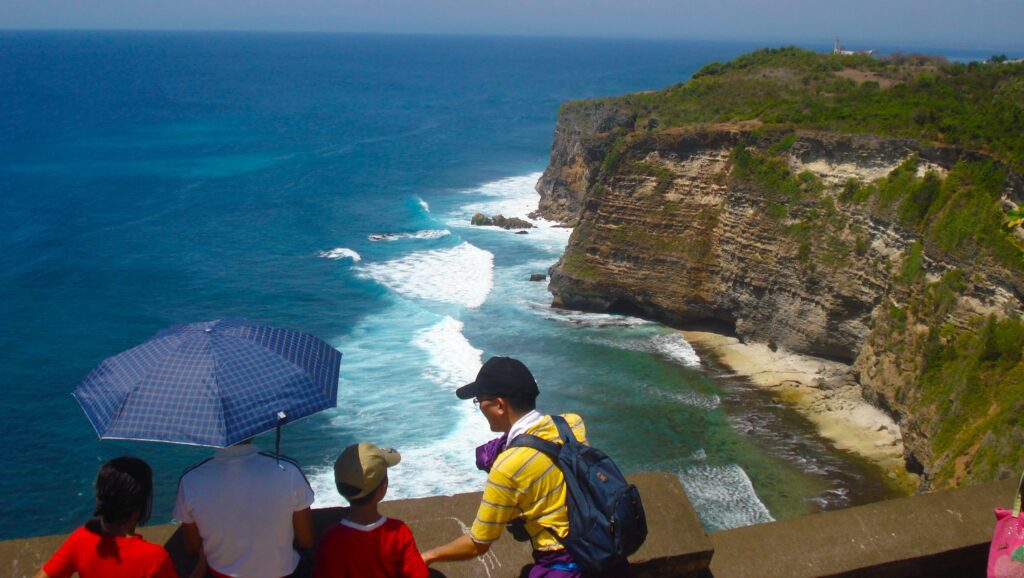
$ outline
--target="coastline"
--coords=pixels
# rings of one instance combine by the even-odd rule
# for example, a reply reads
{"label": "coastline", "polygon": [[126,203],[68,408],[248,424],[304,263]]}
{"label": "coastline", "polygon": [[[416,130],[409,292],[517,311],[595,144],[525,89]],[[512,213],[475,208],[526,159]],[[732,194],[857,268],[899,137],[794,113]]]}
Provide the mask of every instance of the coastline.
{"label": "coastline", "polygon": [[710,356],[739,376],[746,378],[755,385],[769,390],[781,401],[792,407],[814,424],[820,435],[839,449],[852,453],[879,468],[893,487],[907,494],[913,493],[919,482],[918,476],[906,470],[903,457],[903,446],[900,428],[890,416],[863,399],[860,386],[853,378],[847,364],[779,349],[773,351],[768,345],[759,343],[742,343],[738,338],[706,331],[681,330],[682,336],[703,356]]}

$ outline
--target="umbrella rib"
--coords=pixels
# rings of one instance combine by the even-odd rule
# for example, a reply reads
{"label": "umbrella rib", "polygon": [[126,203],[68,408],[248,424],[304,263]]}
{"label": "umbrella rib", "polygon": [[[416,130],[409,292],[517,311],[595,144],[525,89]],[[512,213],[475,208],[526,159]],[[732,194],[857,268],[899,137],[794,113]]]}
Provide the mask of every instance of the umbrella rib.
{"label": "umbrella rib", "polygon": [[[78,402],[79,406],[94,429],[98,439],[103,439],[103,435],[100,433],[98,425],[91,414],[87,411],[86,406],[83,402],[78,396],[75,391],[71,391],[71,396]],[[118,410],[120,413],[120,406]]]}
{"label": "umbrella rib", "polygon": [[264,351],[280,359],[294,369],[301,375],[307,375],[308,373],[305,368],[300,366],[280,353],[269,348],[265,345],[251,339],[247,339],[237,336],[227,336],[235,339]]}
{"label": "umbrella rib", "polygon": [[[237,335],[222,334],[220,338],[229,338],[236,341],[242,345],[247,347],[251,347],[270,355],[283,364],[285,364],[293,370],[295,376],[308,379],[315,383],[307,370],[278,352],[255,340]],[[305,415],[295,418],[291,416],[287,416],[286,422],[296,421],[309,415]],[[317,351],[316,365],[320,365],[321,357]],[[327,347],[332,347],[325,342],[324,342]],[[225,422],[225,432],[227,431]]]}
{"label": "umbrella rib", "polygon": [[[108,428],[119,420],[129,399],[138,389],[140,384],[146,381],[159,364],[155,363],[142,374],[142,377],[134,382],[130,390],[127,392],[117,410],[116,415],[108,422]],[[181,339],[175,348],[167,350],[167,354],[176,353],[180,348],[184,346],[185,340]],[[98,436],[102,439],[105,436]]]}
{"label": "umbrella rib", "polygon": [[[303,376],[310,376],[309,372],[303,367],[284,356],[280,353],[271,349],[266,346],[251,339],[247,339],[239,336],[231,335],[226,336],[257,348],[275,356],[297,371],[298,375]],[[315,365],[320,365],[321,357],[318,352]],[[327,347],[334,348],[324,342]]]}
{"label": "umbrella rib", "polygon": [[[221,409],[219,418],[222,434],[223,447],[229,447],[228,434],[226,418],[227,414],[227,407],[225,406],[226,398],[219,393],[216,377],[210,380],[210,382],[205,384],[207,389],[214,398],[218,400]],[[214,364],[213,372],[214,376],[218,375],[219,366],[221,362],[220,358],[212,353],[211,346],[211,340],[208,339],[204,344],[204,348],[211,352],[210,354],[213,360]]]}

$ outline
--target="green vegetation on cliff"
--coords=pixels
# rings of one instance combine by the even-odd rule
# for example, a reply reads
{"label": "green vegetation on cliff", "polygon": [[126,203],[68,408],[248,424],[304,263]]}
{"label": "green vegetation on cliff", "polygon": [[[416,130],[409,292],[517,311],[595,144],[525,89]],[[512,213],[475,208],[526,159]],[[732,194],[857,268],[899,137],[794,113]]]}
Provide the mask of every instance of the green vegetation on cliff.
{"label": "green vegetation on cliff", "polygon": [[[849,180],[835,198],[841,203],[861,205],[875,216],[899,223],[922,239],[923,248],[930,252],[940,252],[963,261],[990,258],[1013,270],[1024,269],[1024,243],[1007,228],[1014,220],[1014,213],[1005,213],[1000,202],[1008,175],[991,161],[959,161],[944,177],[932,171],[918,177],[918,159],[910,158],[882,179],[871,183]],[[754,183],[769,194],[770,204],[764,212],[768,218],[799,218],[797,223],[788,225],[786,232],[802,243],[824,239],[826,264],[842,267],[851,250],[838,233],[846,230],[845,237],[855,236],[859,256],[866,248],[866,239],[850,226],[837,210],[832,196],[821,195],[825,187],[817,176],[808,172],[793,174],[786,160],[779,152],[790,137],[786,136],[764,152],[756,152],[741,144],[732,151],[733,177]],[[920,243],[904,264],[901,280],[913,280],[919,274],[922,248]],[[809,249],[801,245],[801,262],[809,256]]]}
{"label": "green vegetation on cliff", "polygon": [[1000,478],[1024,465],[1024,259],[1024,204],[1021,199],[1024,170],[1024,64],[991,63],[953,64],[937,58],[837,56],[788,48],[756,51],[725,64],[710,63],[687,82],[661,91],[566,104],[562,106],[556,150],[543,182],[580,221],[560,266],[564,272],[553,292],[592,304],[627,297],[666,319],[731,321],[743,338],[777,343],[796,351],[851,360],[867,397],[894,413],[902,425],[908,464],[921,466],[927,488]]}
{"label": "green vegetation on cliff", "polygon": [[[926,257],[944,256],[965,266],[978,267],[987,262],[1018,272],[1024,270],[1024,241],[1011,233],[1020,211],[1004,212],[1000,201],[1008,175],[991,161],[959,161],[943,176],[932,170],[920,176],[919,159],[911,157],[879,181],[865,183],[853,179],[829,193],[814,174],[793,174],[782,152],[788,147],[788,135],[760,152],[741,144],[732,153],[732,177],[766,192],[765,218],[780,222],[780,233],[797,242],[797,258],[808,273],[847,266],[852,256],[864,257],[870,240],[851,220],[851,215],[863,211],[884,221],[897,223],[919,240],[908,246],[899,266],[891,272],[898,294],[908,296],[905,308],[890,303],[872,336],[873,345],[898,357],[912,380],[897,387],[898,401],[930,431],[928,446],[938,468],[934,473],[937,483],[954,485],[1011,476],[1017,464],[1024,463],[1024,444],[1020,444],[1024,410],[1024,320],[1016,316],[976,315],[964,326],[949,322],[950,314],[975,283],[963,270],[953,269],[936,281],[928,280]],[[850,211],[838,211],[835,200]]]}
{"label": "green vegetation on cliff", "polygon": [[757,120],[771,126],[788,126],[851,133],[863,133],[905,137],[982,151],[1001,159],[1020,172],[1024,164],[1024,64],[977,63],[951,64],[943,59],[914,56],[879,59],[861,55],[847,56],[817,53],[793,47],[755,51],[724,64],[715,62],[702,68],[688,82],[663,90],[620,97],[612,100],[636,113],[636,127],[666,127]]}
{"label": "green vegetation on cliff", "polygon": [[969,327],[959,327],[944,321],[971,282],[962,270],[952,270],[935,283],[918,278],[904,282],[911,296],[907,308],[890,307],[887,316],[876,329],[874,341],[900,353],[903,359],[918,359],[915,388],[900,388],[899,400],[934,433],[930,441],[931,452],[941,466],[936,478],[952,485],[973,481],[984,481],[1015,474],[1015,465],[1024,463],[1024,445],[1019,438],[1024,404],[1024,321],[1017,317],[999,318],[993,315],[976,317]]}

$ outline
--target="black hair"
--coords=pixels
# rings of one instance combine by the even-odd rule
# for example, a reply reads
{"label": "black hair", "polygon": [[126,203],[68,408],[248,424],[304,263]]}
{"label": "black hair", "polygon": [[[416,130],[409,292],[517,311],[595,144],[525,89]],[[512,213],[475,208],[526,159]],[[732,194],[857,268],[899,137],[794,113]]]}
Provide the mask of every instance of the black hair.
{"label": "black hair", "polygon": [[341,482],[337,482],[337,486],[340,494],[348,501],[351,506],[360,507],[371,503],[374,499],[377,489],[387,480],[387,476],[376,487],[364,496],[357,498],[352,498],[348,496],[360,493],[363,489]]}
{"label": "black hair", "polygon": [[526,413],[535,409],[536,407],[536,396],[521,396],[511,397],[499,396],[507,401],[507,402],[512,409],[519,413]]}
{"label": "black hair", "polygon": [[103,525],[125,522],[135,513],[139,513],[138,525],[143,525],[149,518],[151,513],[153,488],[152,470],[146,462],[138,458],[125,456],[112,459],[104,463],[98,472],[95,485],[96,493],[96,506],[94,515],[98,517]]}

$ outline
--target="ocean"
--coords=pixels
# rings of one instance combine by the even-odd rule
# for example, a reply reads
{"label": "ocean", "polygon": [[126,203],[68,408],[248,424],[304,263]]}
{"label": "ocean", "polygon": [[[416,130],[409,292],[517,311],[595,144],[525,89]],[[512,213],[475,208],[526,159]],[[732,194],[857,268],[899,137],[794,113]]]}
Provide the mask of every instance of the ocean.
{"label": "ocean", "polygon": [[[526,235],[468,224],[474,212],[524,217],[536,207],[535,184],[547,161],[560,102],[658,88],[684,81],[704,63],[736,57],[761,45],[747,43],[315,34],[123,32],[0,32],[0,309],[0,374],[7,472],[0,480],[0,539],[63,532],[80,525],[92,512],[92,482],[100,462],[120,454],[134,454],[152,463],[157,478],[153,522],[168,522],[180,471],[211,454],[206,448],[98,440],[70,392],[100,360],[138,344],[168,325],[235,316],[316,334],[343,352],[338,407],[285,427],[282,450],[303,463],[321,506],[340,504],[330,467],[341,448],[360,439],[399,449],[405,459],[392,473],[391,499],[479,490],[484,478],[473,466],[473,447],[493,437],[472,405],[452,395],[490,355],[511,355],[526,361],[540,381],[542,410],[583,414],[593,443],[609,452],[627,472],[663,470],[678,475],[710,531],[889,497],[875,470],[821,441],[806,420],[698,355],[676,331],[639,319],[553,310],[545,283],[528,281],[558,260],[570,231],[542,222]],[[258,442],[272,448],[272,433]]]}

